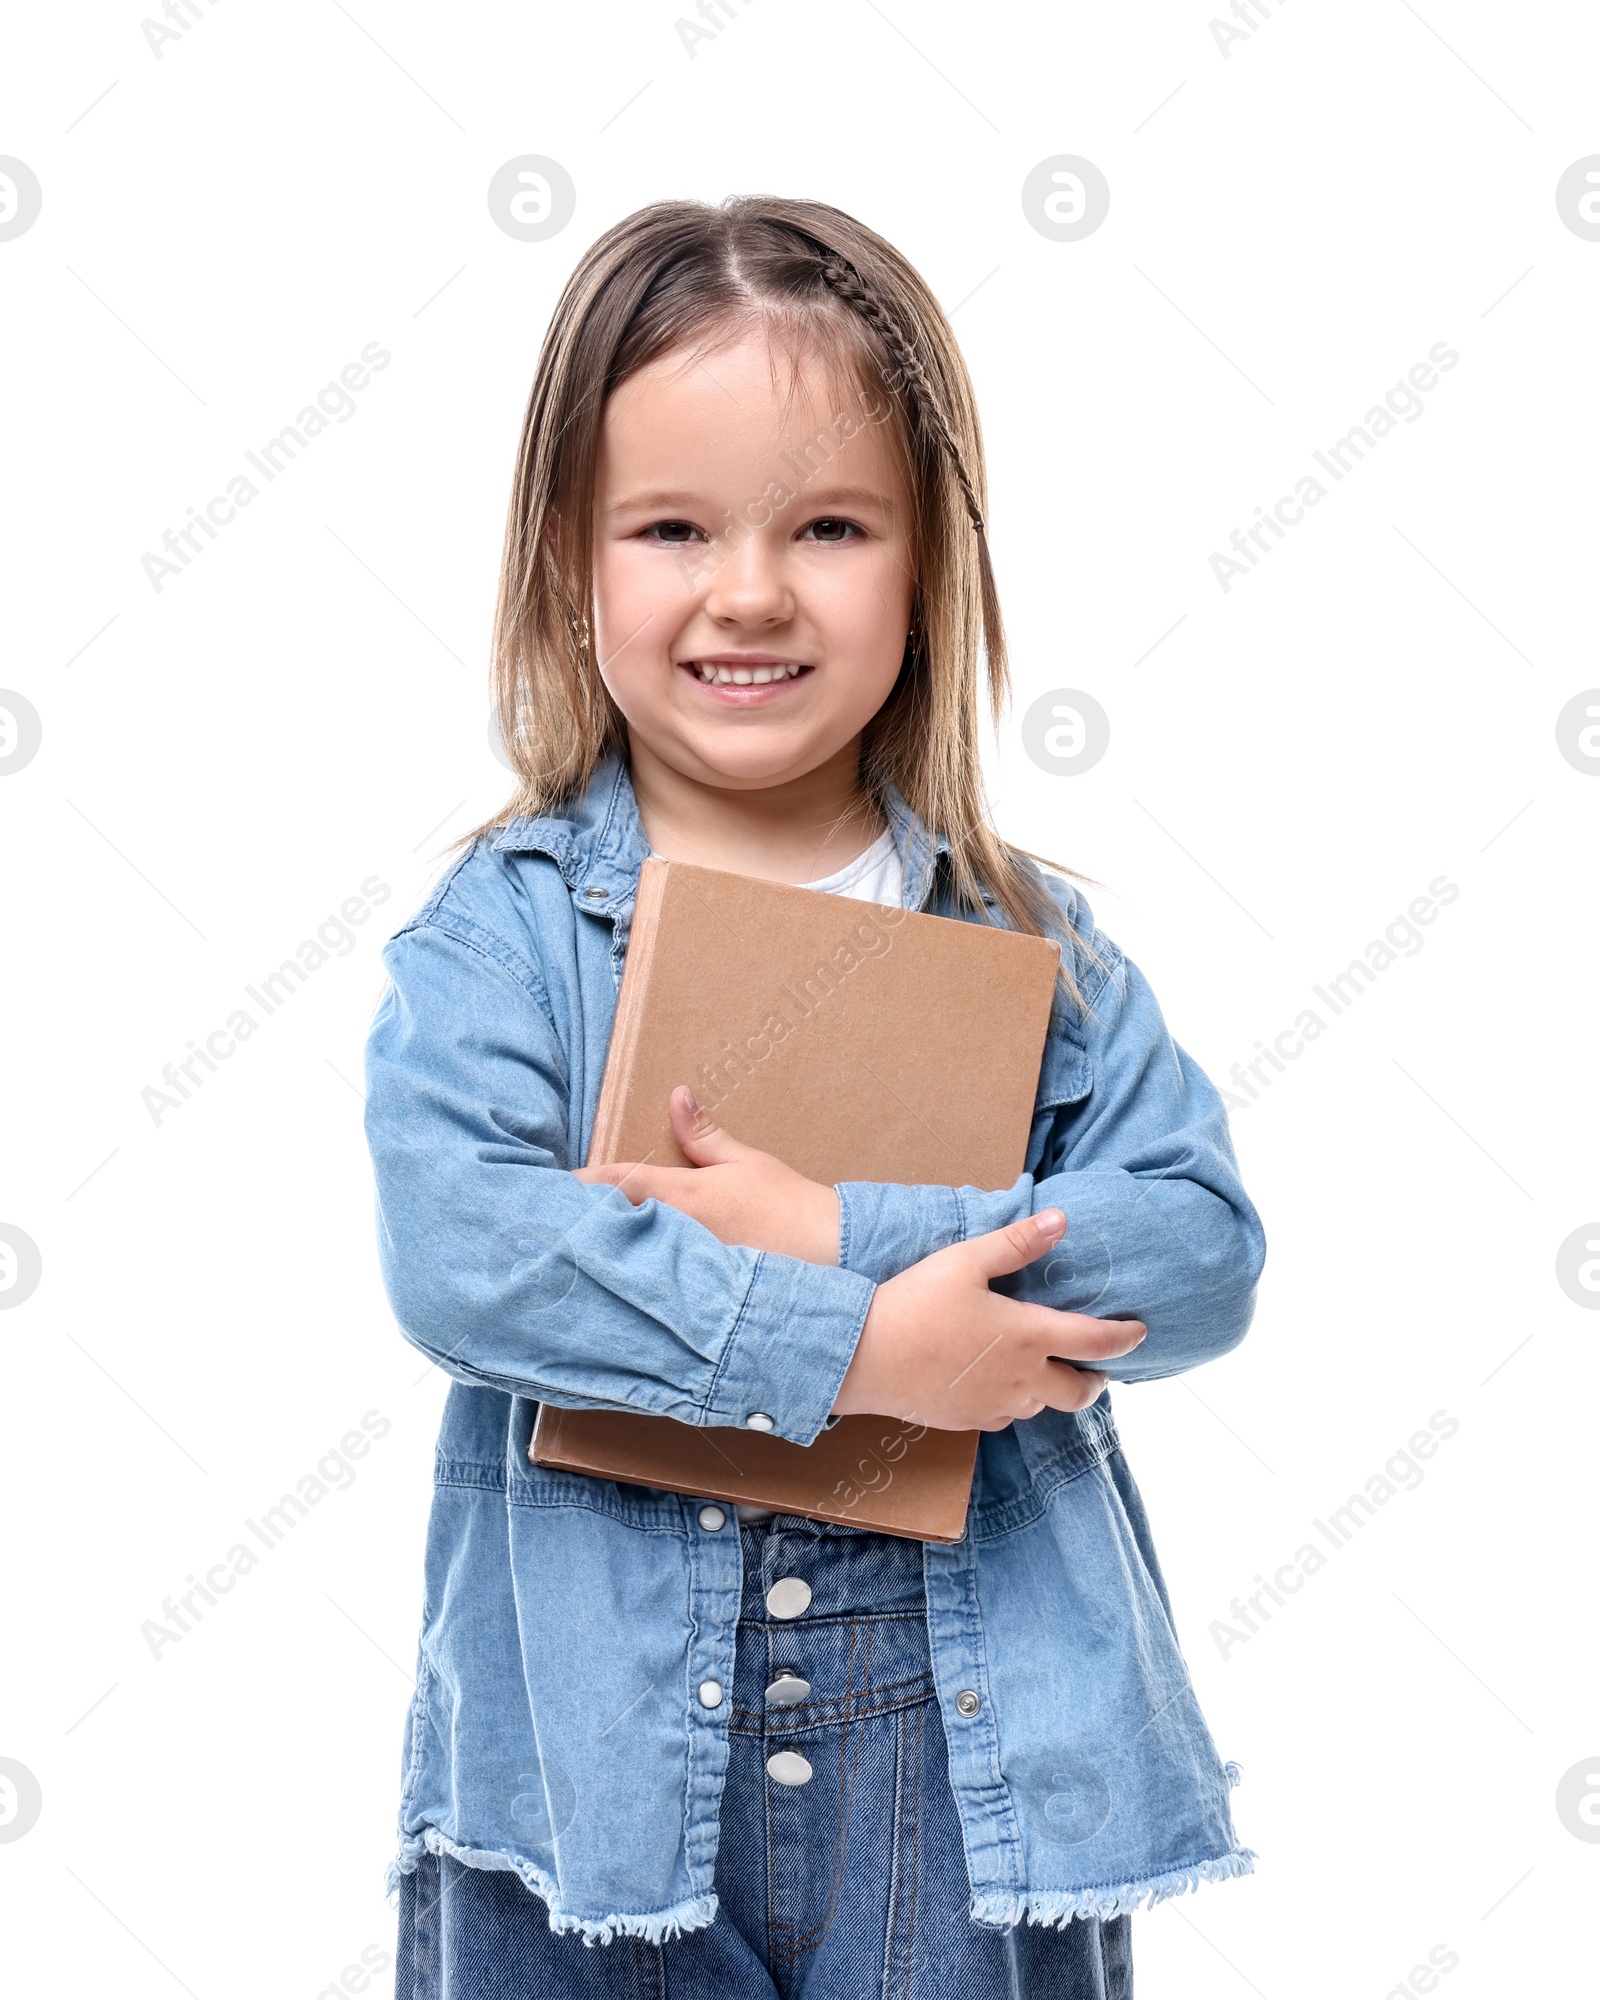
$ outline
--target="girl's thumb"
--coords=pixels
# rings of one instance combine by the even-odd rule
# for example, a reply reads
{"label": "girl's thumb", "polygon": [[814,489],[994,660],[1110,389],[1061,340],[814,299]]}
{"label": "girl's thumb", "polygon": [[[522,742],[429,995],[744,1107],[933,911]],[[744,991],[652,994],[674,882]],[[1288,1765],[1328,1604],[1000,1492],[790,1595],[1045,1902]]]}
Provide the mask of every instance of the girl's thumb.
{"label": "girl's thumb", "polygon": [[972,1239],[968,1245],[983,1276],[991,1278],[1021,1269],[1054,1247],[1066,1231],[1066,1219],[1060,1210],[1048,1209]]}
{"label": "girl's thumb", "polygon": [[693,1165],[711,1165],[732,1161],[747,1149],[719,1126],[709,1114],[699,1108],[692,1092],[687,1086],[679,1086],[673,1091],[670,1101],[671,1122],[680,1147]]}

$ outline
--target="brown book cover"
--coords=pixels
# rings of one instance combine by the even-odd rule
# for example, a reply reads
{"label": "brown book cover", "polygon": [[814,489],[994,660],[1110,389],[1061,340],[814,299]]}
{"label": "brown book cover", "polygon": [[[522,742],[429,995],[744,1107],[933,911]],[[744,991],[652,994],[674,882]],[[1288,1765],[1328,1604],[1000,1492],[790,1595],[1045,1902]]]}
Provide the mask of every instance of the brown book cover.
{"label": "brown book cover", "polygon": [[[777,1155],[808,1178],[1008,1188],[1023,1170],[1060,951],[1054,941],[651,857],[644,862],[589,1161],[688,1165],[671,1132],[667,1100],[674,1085],[689,1083],[702,1107],[736,1138]],[[744,1427],[698,1427],[651,1414],[541,1406],[529,1456],[540,1465],[940,1542],[963,1534],[978,1434],[939,1431],[888,1417],[843,1417],[807,1447]]]}

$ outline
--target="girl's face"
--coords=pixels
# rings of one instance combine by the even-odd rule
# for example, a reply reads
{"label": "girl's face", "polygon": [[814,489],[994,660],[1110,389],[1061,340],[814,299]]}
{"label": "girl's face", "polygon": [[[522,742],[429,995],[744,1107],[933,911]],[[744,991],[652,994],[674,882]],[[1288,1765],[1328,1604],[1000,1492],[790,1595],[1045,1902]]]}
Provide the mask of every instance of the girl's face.
{"label": "girl's face", "polygon": [[909,495],[885,423],[887,400],[871,406],[858,387],[841,388],[819,357],[799,356],[793,366],[759,328],[696,360],[674,351],[632,376],[610,398],[604,417],[595,493],[595,585],[599,668],[634,740],[687,779],[724,788],[755,791],[803,777],[850,744],[889,696],[904,656],[914,590]]}

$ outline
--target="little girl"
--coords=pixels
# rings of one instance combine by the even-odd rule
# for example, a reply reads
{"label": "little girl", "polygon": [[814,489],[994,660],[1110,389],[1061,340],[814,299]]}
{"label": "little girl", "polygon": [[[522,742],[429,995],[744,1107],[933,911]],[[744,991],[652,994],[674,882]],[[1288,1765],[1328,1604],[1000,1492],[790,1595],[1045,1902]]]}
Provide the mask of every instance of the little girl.
{"label": "little girl", "polygon": [[[1002,631],[985,538],[982,446],[970,383],[943,312],[913,268],[883,239],[831,206],[752,198],[649,206],[615,226],[583,258],[553,315],[527,412],[509,521],[494,655],[499,724],[520,783],[393,941],[366,1067],[383,1273],[404,1334],[452,1377],[438,1447],[419,1661],[403,1767],[397,2000],[668,1996],[675,2000],[962,2000],[1131,1994],[1129,1911],[1251,1864],[1230,1825],[1228,1785],[1190,1686],[1142,1506],[1115,1433],[1105,1383],[1169,1376],[1230,1350],[1248,1327],[1264,1239],[1239,1180],[1217,1091],[1169,1036],[1151,992],[1059,871],[1002,842],[985,815],[979,760],[980,660],[995,718],[1007,690]],[[1056,938],[1064,954],[1024,1172],[1009,1189],[813,1182],[719,1130],[681,1088],[670,1114],[689,1166],[585,1167],[642,860],[649,854]],[[965,1538],[942,1547],[535,1468],[527,1454],[538,1402],[647,1411],[701,1426],[754,1426],[807,1446],[835,1415],[870,1411],[983,1433]]]}

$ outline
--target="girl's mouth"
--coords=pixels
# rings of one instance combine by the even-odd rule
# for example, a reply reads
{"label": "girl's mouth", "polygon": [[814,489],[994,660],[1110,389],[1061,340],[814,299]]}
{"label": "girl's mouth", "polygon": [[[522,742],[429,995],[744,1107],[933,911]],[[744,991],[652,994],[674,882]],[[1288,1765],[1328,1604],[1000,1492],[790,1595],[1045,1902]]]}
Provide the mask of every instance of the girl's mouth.
{"label": "girl's mouth", "polygon": [[742,705],[771,696],[788,683],[811,670],[809,663],[766,656],[729,656],[699,658],[679,663],[697,684],[728,700],[734,700]]}

